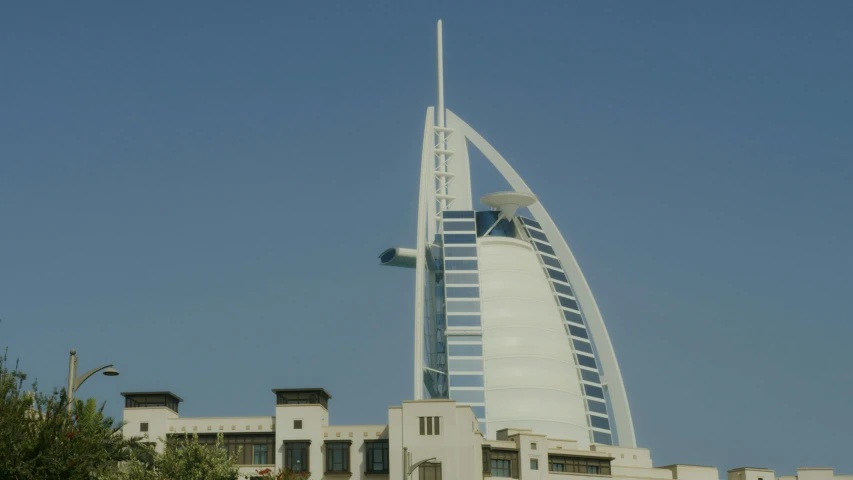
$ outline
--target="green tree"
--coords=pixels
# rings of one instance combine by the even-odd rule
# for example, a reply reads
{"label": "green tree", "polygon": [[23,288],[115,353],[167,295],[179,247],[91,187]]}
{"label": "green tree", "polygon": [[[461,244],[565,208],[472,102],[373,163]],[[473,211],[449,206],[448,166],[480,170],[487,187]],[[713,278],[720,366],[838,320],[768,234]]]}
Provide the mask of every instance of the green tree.
{"label": "green tree", "polygon": [[118,463],[129,458],[129,446],[134,442],[123,438],[119,426],[109,417],[103,416],[103,404],[99,409],[93,400],[77,403],[72,413],[68,414],[65,391],[54,389],[50,395],[39,391],[37,383],[33,382],[31,393],[22,388],[27,375],[18,369],[18,365],[9,369],[7,351],[0,359],[0,478],[16,480],[64,480],[91,479],[93,475],[100,475],[115,469]]}
{"label": "green tree", "polygon": [[199,443],[197,434],[180,437],[171,437],[165,440],[166,444],[163,453],[157,453],[151,445],[138,444],[129,461],[124,462],[115,470],[101,477],[101,480],[235,480],[239,478],[239,471],[234,459],[230,458],[223,442],[222,434],[218,435],[215,445]]}
{"label": "green tree", "polygon": [[199,443],[197,434],[169,438],[163,453],[154,460],[154,466],[160,475],[162,480],[170,479],[197,480],[236,480],[239,475],[239,470],[236,466],[234,458],[229,456],[224,444],[222,434],[218,434],[214,447]]}
{"label": "green tree", "polygon": [[51,394],[41,393],[34,381],[31,392],[22,388],[27,377],[16,365],[9,369],[7,353],[0,357],[0,480],[235,480],[240,477],[234,458],[229,458],[220,433],[214,446],[199,443],[197,435],[168,438],[163,453],[157,453],[153,446],[123,437],[119,424],[103,414],[104,404],[99,407],[95,399],[75,400],[71,413],[68,413],[65,389],[54,389]]}

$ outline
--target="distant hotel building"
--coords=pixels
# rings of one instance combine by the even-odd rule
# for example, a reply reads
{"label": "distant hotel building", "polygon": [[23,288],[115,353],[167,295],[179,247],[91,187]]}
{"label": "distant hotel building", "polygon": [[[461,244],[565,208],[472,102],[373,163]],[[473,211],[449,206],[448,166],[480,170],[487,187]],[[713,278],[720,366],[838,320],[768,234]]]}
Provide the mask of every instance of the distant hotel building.
{"label": "distant hotel building", "polygon": [[[547,211],[513,168],[479,133],[444,106],[441,27],[439,22],[438,40],[438,106],[427,108],[422,149],[416,248],[389,248],[380,254],[380,264],[415,269],[414,399],[451,399],[473,408],[485,438],[496,439],[499,430],[524,428],[553,437],[576,441],[582,449],[594,444],[636,447],[635,434],[628,401],[617,360],[600,311],[575,257]],[[472,195],[469,144],[479,150],[515,191],[491,193],[479,200],[486,208],[476,209]]]}

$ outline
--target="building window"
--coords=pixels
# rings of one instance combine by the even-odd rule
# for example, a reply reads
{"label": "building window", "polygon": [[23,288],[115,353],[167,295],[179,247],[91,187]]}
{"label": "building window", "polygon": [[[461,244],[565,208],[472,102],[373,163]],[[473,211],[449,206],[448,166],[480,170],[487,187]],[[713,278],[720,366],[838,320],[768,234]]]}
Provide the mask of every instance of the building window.
{"label": "building window", "polygon": [[145,422],[141,422],[143,423],[140,423],[140,432],[148,432],[149,430],[149,423]]}
{"label": "building window", "polygon": [[463,218],[474,218],[474,211],[452,211],[448,210],[442,212],[442,218],[452,218],[456,219]]}
{"label": "building window", "polygon": [[566,297],[557,295],[557,298],[561,306],[575,310],[579,310],[579,307],[576,301]]}
{"label": "building window", "polygon": [[549,470],[553,472],[578,473],[584,474],[611,475],[610,459],[573,457],[563,456],[549,455]]}
{"label": "building window", "polygon": [[609,422],[608,418],[592,415],[590,415],[590,425],[595,428],[598,428],[606,430],[610,430]]}
{"label": "building window", "polygon": [[537,450],[537,443],[535,442],[531,442],[530,446],[531,450]]}
{"label": "building window", "polygon": [[572,325],[568,325],[569,330],[570,334],[574,336],[588,339],[588,335],[585,328]]}
{"label": "building window", "polygon": [[601,380],[599,374],[594,371],[583,369],[579,369],[583,380],[594,383],[601,384]]}
{"label": "building window", "polygon": [[568,283],[568,280],[564,273],[548,268],[546,268],[547,274],[548,274],[550,278],[567,283]]}
{"label": "building window", "polygon": [[447,289],[447,298],[476,298],[480,296],[478,287],[458,287],[449,286]]}
{"label": "building window", "polygon": [[452,231],[475,231],[475,222],[460,222],[443,222],[443,227],[445,232]]}
{"label": "building window", "polygon": [[533,470],[539,470],[538,459],[535,458],[531,458],[530,461],[530,469]]}
{"label": "building window", "polygon": [[268,445],[264,444],[254,444],[253,447],[253,464],[258,465],[269,464],[268,459]]}
{"label": "building window", "polygon": [[350,473],[350,459],[349,455],[351,442],[347,441],[329,441],[325,443],[326,453],[326,473]]}
{"label": "building window", "polygon": [[594,369],[597,369],[597,365],[596,365],[594,357],[578,354],[577,356],[579,365]]}
{"label": "building window", "polygon": [[602,414],[607,415],[607,411],[605,403],[592,400],[588,399],[587,401],[588,407],[591,412],[601,413]]}
{"label": "building window", "polygon": [[476,244],[476,234],[444,234],[444,239],[443,237],[444,244]]}
{"label": "building window", "polygon": [[420,465],[419,470],[419,480],[442,480],[441,469],[441,463],[425,463]]}
{"label": "building window", "polygon": [[[547,265],[558,269],[562,269],[560,262],[556,259],[552,257],[543,255],[540,255],[541,260]],[[559,285],[563,286],[560,284],[556,284],[554,285]]]}
{"label": "building window", "polygon": [[502,459],[496,459],[492,458],[491,461],[491,475],[497,477],[510,477],[511,467],[511,461]]}
{"label": "building window", "polygon": [[293,428],[296,429],[302,429],[303,425],[303,421],[301,420],[294,420],[293,423]]}
{"label": "building window", "polygon": [[537,250],[553,255],[556,255],[555,251],[548,245],[535,241],[533,241]]}
{"label": "building window", "polygon": [[365,441],[366,455],[366,473],[370,474],[385,473],[389,473],[389,444],[388,440],[381,440],[377,441]]}
{"label": "building window", "polygon": [[519,478],[518,465],[518,452],[513,450],[494,450],[489,447],[483,447],[483,471],[484,475],[490,475],[496,477],[500,477]]}
{"label": "building window", "polygon": [[420,435],[440,435],[440,417],[419,417]]}
{"label": "building window", "polygon": [[523,224],[535,227],[535,228],[542,229],[541,225],[536,221],[525,217],[518,217],[521,221]]}
{"label": "building window", "polygon": [[482,451],[482,463],[483,475],[490,475],[490,451],[488,446],[483,446]]}
{"label": "building window", "polygon": [[548,242],[547,236],[545,234],[535,230],[527,229],[528,234],[532,237],[539,240],[546,242]]}
{"label": "building window", "polygon": [[451,259],[445,259],[445,270],[463,270],[474,271],[478,270],[477,260]]}
{"label": "building window", "polygon": [[310,442],[302,441],[298,442],[285,442],[285,468],[293,472],[307,472],[309,467],[309,450]]}
{"label": "building window", "polygon": [[[449,246],[444,248],[444,257],[477,257],[477,251],[476,247],[451,247]],[[452,282],[448,281],[448,283],[479,283],[477,282]]]}
{"label": "building window", "polygon": [[597,431],[593,431],[593,442],[595,443],[607,445],[612,445],[612,437],[610,433],[601,432]]}
{"label": "building window", "polygon": [[[275,434],[240,433],[225,433],[223,437],[222,449],[227,451],[229,458],[233,458],[237,465],[249,465],[256,464],[269,465],[275,463],[272,457],[275,446]],[[217,435],[212,433],[198,434],[198,443],[213,448],[217,443]],[[181,448],[185,443],[185,437],[181,434],[172,434],[167,439],[167,444],[175,448]],[[258,452],[264,450],[265,454]]]}

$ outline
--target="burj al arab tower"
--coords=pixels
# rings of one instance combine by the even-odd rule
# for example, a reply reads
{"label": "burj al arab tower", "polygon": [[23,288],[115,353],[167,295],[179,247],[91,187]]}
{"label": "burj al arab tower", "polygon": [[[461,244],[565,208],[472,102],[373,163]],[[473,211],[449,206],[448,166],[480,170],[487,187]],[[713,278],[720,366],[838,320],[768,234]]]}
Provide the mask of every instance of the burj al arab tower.
{"label": "burj al arab tower", "polygon": [[[601,313],[572,251],[537,196],[499,152],[462,119],[444,105],[441,21],[437,29],[438,106],[427,108],[421,162],[416,248],[389,248],[380,255],[381,264],[415,269],[416,280],[415,309],[414,399],[449,399],[471,406],[480,422],[480,431],[490,440],[503,428],[529,429],[552,438],[576,440],[582,449],[594,443],[636,447],[633,424],[620,370]],[[475,201],[472,197],[468,144],[479,150],[506,180],[514,191],[491,193]],[[520,212],[526,208],[530,218]]]}

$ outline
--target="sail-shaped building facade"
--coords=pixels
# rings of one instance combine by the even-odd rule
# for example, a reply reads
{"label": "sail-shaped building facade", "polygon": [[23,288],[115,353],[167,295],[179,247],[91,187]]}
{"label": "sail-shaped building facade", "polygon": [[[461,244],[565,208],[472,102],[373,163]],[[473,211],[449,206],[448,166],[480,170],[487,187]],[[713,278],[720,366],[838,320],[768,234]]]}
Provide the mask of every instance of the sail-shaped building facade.
{"label": "sail-shaped building facade", "polygon": [[[630,411],[619,367],[602,316],[573,253],[542,204],[505,159],[469,125],[444,106],[441,21],[438,25],[438,105],[427,108],[422,151],[416,249],[390,248],[379,255],[381,264],[413,268],[416,274],[414,373],[414,399],[449,398],[472,407],[480,423],[480,431],[490,439],[502,428],[528,428],[551,437],[575,440],[581,445],[612,444],[629,447],[637,446]],[[469,144],[481,152],[515,191],[494,193],[481,198],[482,208],[474,208],[468,152]],[[517,215],[521,208],[527,208],[531,217]]]}

